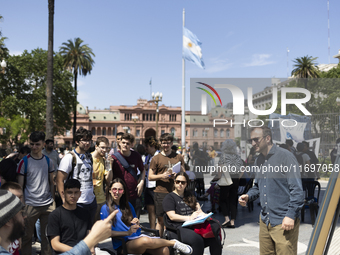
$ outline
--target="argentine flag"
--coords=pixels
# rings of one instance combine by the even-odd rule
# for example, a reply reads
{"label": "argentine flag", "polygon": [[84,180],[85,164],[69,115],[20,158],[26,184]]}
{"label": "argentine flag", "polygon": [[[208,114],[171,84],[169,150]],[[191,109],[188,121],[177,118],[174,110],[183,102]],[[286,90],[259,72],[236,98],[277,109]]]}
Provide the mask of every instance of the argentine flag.
{"label": "argentine flag", "polygon": [[202,57],[201,49],[200,45],[202,44],[196,35],[195,35],[189,30],[184,27],[183,28],[183,58],[193,62],[204,70],[205,66]]}

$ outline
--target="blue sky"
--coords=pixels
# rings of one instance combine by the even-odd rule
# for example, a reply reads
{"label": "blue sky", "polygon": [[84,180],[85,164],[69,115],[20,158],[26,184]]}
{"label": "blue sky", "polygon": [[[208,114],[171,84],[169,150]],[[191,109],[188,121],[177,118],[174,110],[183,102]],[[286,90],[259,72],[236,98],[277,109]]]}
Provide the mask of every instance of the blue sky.
{"label": "blue sky", "polygon": [[[95,65],[91,74],[78,80],[79,89],[78,102],[90,108],[104,109],[112,105],[135,105],[138,98],[150,99],[150,90],[149,81],[152,76],[152,90],[163,92],[163,104],[171,106],[181,106],[182,70],[182,9],[186,10],[186,27],[199,37],[202,43],[202,51],[206,69],[202,70],[190,62],[186,62],[187,110],[190,104],[189,92],[190,78],[256,78],[287,77],[287,46],[289,50],[289,71],[292,71],[292,59],[308,55],[318,58],[317,63],[328,63],[328,38],[327,1],[313,0],[258,1],[250,0],[236,1],[214,0],[171,1],[141,0],[112,1],[104,0],[99,1],[79,0],[56,0],[55,7],[54,50],[58,51],[63,42],[79,37],[92,48],[95,55]],[[16,54],[39,47],[47,50],[48,28],[48,1],[2,0],[0,14],[5,18],[0,25],[3,35],[9,39],[5,41],[11,53]],[[331,63],[338,63],[332,56],[337,54],[340,47],[340,18],[338,14],[340,7],[340,1],[330,0],[331,53]],[[256,93],[266,86],[253,88]]]}

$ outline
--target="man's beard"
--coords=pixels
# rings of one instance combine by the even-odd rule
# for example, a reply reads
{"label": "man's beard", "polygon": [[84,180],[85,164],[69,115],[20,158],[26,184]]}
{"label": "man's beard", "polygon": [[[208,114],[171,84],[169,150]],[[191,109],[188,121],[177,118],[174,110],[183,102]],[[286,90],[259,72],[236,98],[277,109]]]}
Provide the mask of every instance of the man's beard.
{"label": "man's beard", "polygon": [[24,236],[25,234],[25,225],[18,221],[14,218],[13,219],[13,227],[12,232],[9,236],[8,238],[11,243],[20,238]]}

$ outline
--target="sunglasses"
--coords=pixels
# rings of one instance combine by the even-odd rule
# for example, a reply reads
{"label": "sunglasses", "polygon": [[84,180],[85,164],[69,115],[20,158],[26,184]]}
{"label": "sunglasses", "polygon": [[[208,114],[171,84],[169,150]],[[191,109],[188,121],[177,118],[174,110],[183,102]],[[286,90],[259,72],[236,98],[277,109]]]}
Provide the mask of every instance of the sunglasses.
{"label": "sunglasses", "polygon": [[263,137],[258,137],[250,139],[249,139],[246,141],[250,144],[252,144],[253,141],[256,143],[260,142],[260,138],[264,138],[266,136],[261,136]]}
{"label": "sunglasses", "polygon": [[114,193],[119,192],[119,193],[123,193],[124,191],[124,189],[113,188],[110,190]]}
{"label": "sunglasses", "polygon": [[176,184],[180,184],[180,182],[183,186],[184,185],[188,182],[184,181],[181,181],[177,180],[175,182]]}

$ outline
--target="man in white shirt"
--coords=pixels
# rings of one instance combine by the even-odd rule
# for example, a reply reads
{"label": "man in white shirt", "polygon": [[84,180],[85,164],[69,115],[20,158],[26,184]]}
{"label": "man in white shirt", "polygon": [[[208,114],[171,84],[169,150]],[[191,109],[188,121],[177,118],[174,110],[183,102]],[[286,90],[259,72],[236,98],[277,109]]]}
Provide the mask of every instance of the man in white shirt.
{"label": "man in white shirt", "polygon": [[74,140],[77,146],[74,150],[64,156],[60,163],[57,175],[57,185],[58,191],[64,203],[65,199],[63,195],[64,187],[64,181],[71,178],[80,181],[81,185],[81,195],[79,199],[77,204],[81,207],[89,212],[93,223],[97,207],[97,204],[93,189],[93,179],[92,175],[93,171],[93,166],[92,155],[87,152],[90,147],[92,143],[92,132],[81,127],[76,131]]}

